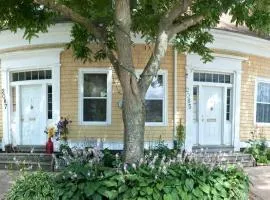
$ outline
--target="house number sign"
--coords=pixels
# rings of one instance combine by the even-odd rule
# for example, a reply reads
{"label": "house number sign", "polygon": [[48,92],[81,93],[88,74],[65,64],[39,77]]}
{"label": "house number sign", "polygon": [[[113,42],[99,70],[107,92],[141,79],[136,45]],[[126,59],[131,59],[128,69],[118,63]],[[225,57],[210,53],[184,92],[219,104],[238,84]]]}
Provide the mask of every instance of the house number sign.
{"label": "house number sign", "polygon": [[7,102],[6,98],[5,91],[3,88],[1,92],[2,93],[2,97],[5,109],[7,109]]}

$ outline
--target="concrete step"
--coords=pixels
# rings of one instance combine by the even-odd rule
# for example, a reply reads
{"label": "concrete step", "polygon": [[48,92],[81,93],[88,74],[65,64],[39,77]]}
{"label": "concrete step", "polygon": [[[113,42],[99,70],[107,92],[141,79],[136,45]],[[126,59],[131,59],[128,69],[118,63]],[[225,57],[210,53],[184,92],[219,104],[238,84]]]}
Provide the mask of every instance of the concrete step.
{"label": "concrete step", "polygon": [[44,145],[16,145],[18,146],[14,147],[15,152],[20,152],[25,153],[29,152],[36,153],[45,153],[46,151],[46,146]]}
{"label": "concrete step", "polygon": [[53,167],[51,163],[43,162],[22,162],[4,161],[0,161],[0,169],[11,170],[27,170],[32,171],[37,170],[50,171],[54,171]]}
{"label": "concrete step", "polygon": [[234,147],[233,146],[221,145],[223,146],[215,145],[199,145],[197,146],[193,146],[192,148],[192,152],[198,153],[200,152],[213,153],[224,152],[228,152],[226,153],[232,152],[234,151]]}
{"label": "concrete step", "polygon": [[37,153],[0,153],[0,169],[11,169],[18,170],[22,168],[30,168],[33,170],[40,169],[52,171],[54,170],[54,160],[52,155],[51,154]]}
{"label": "concrete step", "polygon": [[39,153],[0,153],[0,161],[6,160],[10,160],[11,161],[13,160],[30,161],[49,162],[52,160],[52,156],[51,154]]}
{"label": "concrete step", "polygon": [[218,165],[224,165],[228,164],[237,165],[241,165],[245,167],[251,167],[256,165],[255,159],[254,159],[252,155],[248,154],[240,153],[229,153],[225,152],[219,153],[209,153],[203,152],[201,153],[193,153],[190,158],[195,161],[198,162],[200,162],[211,165],[215,164]]}

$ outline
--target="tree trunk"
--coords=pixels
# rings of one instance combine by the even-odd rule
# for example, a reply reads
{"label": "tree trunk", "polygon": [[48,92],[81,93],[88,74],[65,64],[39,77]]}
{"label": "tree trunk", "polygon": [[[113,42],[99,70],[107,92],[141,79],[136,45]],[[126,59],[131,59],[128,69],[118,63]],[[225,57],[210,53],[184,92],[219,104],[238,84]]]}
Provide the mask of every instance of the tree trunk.
{"label": "tree trunk", "polygon": [[130,94],[124,94],[123,97],[123,108],[122,113],[124,125],[124,159],[126,163],[132,163],[137,162],[143,157],[144,153],[144,140],[145,118],[145,107],[144,100],[139,96],[133,95],[129,93]]}
{"label": "tree trunk", "polygon": [[115,32],[117,55],[119,61],[119,65],[120,66],[116,67],[117,74],[121,84],[123,92],[123,107],[122,114],[124,126],[124,161],[128,163],[133,163],[139,161],[143,156],[145,116],[144,97],[142,97],[135,73],[132,56],[130,32],[131,23],[130,8],[130,0],[115,0]]}

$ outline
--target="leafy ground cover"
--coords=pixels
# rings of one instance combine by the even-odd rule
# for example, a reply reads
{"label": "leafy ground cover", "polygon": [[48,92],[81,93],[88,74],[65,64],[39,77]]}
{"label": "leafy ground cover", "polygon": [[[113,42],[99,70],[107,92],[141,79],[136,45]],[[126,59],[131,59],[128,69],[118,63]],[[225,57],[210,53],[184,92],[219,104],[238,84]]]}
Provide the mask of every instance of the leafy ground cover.
{"label": "leafy ground cover", "polygon": [[135,199],[146,200],[150,199],[157,200],[167,200],[220,199],[248,199],[249,181],[247,176],[241,168],[232,166],[206,165],[197,163],[186,155],[174,153],[168,155],[158,154],[164,150],[152,151],[148,152],[143,159],[136,163],[130,164],[123,163],[119,154],[114,155],[108,150],[102,152],[96,149],[90,148],[86,149],[63,150],[63,158],[67,164],[64,170],[57,174],[52,175],[46,172],[40,172],[28,174],[17,180],[7,195],[7,200],[23,199],[37,199],[41,200],[50,199],[62,199],[85,200],[89,199],[98,200],[114,200]]}

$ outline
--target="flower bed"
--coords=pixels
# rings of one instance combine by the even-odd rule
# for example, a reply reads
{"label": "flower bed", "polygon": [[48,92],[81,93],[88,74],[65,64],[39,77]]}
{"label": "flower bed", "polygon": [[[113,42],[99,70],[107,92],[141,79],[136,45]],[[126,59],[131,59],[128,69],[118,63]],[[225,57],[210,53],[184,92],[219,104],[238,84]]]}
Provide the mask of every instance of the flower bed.
{"label": "flower bed", "polygon": [[[33,191],[27,199],[33,199],[35,195],[40,197],[39,200],[48,199],[47,197],[42,198],[41,194],[43,187],[54,186],[54,195],[58,197],[55,199],[72,199],[76,200],[97,199],[103,200],[108,199],[151,199],[155,200],[162,199],[166,200],[195,199],[247,199],[248,196],[249,184],[248,178],[241,168],[230,166],[223,167],[213,166],[208,166],[191,161],[187,161],[187,157],[182,157],[180,154],[170,157],[148,154],[139,163],[128,165],[121,162],[117,154],[109,156],[110,159],[114,158],[113,167],[106,166],[104,160],[106,156],[96,150],[89,149],[87,150],[81,150],[74,154],[66,168],[52,179],[48,179],[45,185],[41,182],[37,182],[40,188]],[[14,197],[22,197],[22,190],[18,188],[26,188],[27,182],[17,181],[7,196],[7,200],[17,199]],[[34,175],[32,176],[39,176],[39,174]]]}

